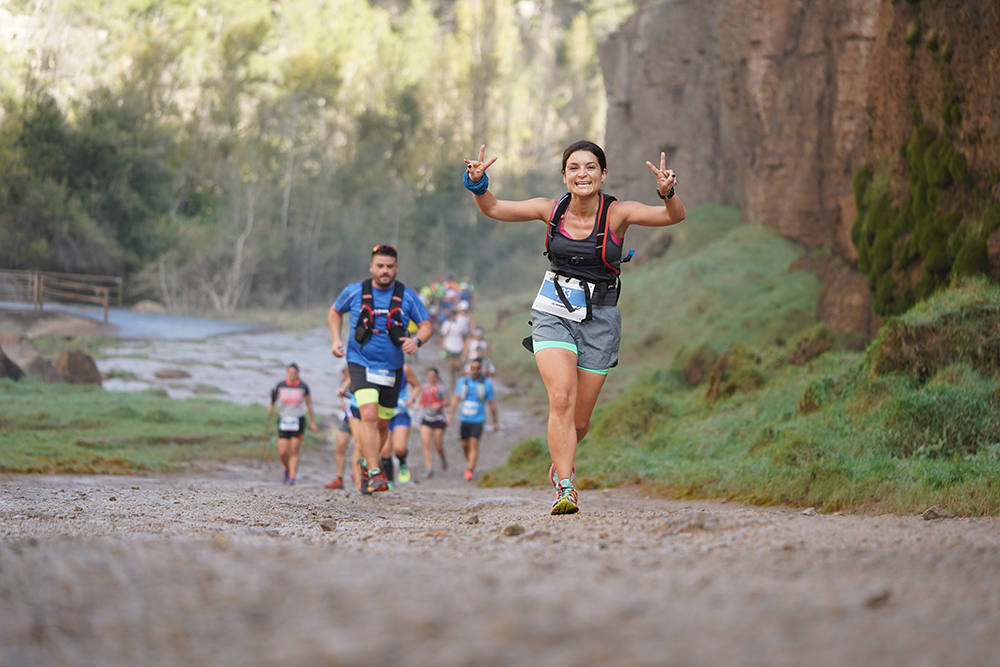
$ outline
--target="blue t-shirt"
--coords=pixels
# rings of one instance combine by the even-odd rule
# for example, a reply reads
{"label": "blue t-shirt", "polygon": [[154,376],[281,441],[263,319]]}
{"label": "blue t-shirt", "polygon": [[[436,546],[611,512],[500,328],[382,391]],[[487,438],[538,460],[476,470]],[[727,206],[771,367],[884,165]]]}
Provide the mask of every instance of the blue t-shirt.
{"label": "blue t-shirt", "polygon": [[456,388],[455,395],[460,398],[460,421],[470,423],[484,423],[486,419],[486,403],[494,399],[494,391],[492,382],[488,378],[474,379],[466,376],[459,379]]}
{"label": "blue t-shirt", "polygon": [[[384,370],[395,370],[403,367],[404,355],[400,347],[395,346],[386,332],[387,328],[388,310],[390,306],[395,284],[386,289],[380,289],[373,285],[372,293],[375,316],[375,329],[381,333],[374,333],[362,347],[355,339],[354,332],[360,315],[362,299],[362,280],[344,288],[334,303],[335,310],[341,314],[350,311],[349,324],[347,335],[347,361],[368,368]],[[404,325],[409,319],[419,324],[428,319],[428,313],[416,292],[405,286],[402,307]]]}

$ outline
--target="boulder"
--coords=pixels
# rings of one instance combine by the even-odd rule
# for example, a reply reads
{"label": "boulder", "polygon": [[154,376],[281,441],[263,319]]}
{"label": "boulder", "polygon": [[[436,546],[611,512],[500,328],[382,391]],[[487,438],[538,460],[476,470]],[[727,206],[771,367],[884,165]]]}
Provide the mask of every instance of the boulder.
{"label": "boulder", "polygon": [[19,381],[24,374],[22,369],[11,359],[5,354],[3,348],[0,348],[0,379],[5,378],[9,378],[15,381]]}
{"label": "boulder", "polygon": [[35,356],[23,369],[30,375],[38,378],[48,383],[59,383],[63,382],[63,377],[51,362],[39,356]]}
{"label": "boulder", "polygon": [[66,350],[61,353],[53,364],[65,382],[72,384],[101,384],[101,377],[93,358],[79,350]]}
{"label": "boulder", "polygon": [[31,361],[40,356],[38,349],[32,343],[26,339],[21,339],[20,341],[11,344],[3,343],[4,353],[13,361],[23,368],[27,367]]}

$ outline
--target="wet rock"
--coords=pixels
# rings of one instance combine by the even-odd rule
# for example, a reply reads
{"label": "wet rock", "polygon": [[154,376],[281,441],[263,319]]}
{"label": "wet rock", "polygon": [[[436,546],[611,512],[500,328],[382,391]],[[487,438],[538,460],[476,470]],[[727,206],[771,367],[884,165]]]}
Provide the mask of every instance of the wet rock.
{"label": "wet rock", "polygon": [[955,514],[938,505],[933,505],[923,511],[920,515],[924,520],[932,520],[954,518]]}
{"label": "wet rock", "polygon": [[801,514],[805,516],[814,516],[818,513],[817,512],[815,507],[810,507],[801,511],[800,515]]}
{"label": "wet rock", "polygon": [[517,536],[521,535],[525,533],[525,529],[522,525],[518,524],[510,524],[504,528],[503,533],[506,536]]}
{"label": "wet rock", "polygon": [[189,372],[179,369],[161,369],[154,372],[155,377],[162,379],[182,379],[191,377]]}
{"label": "wet rock", "polygon": [[472,515],[464,520],[463,523],[468,524],[473,524],[471,525],[478,524],[480,521],[478,515]]}
{"label": "wet rock", "polygon": [[0,348],[0,378],[9,378],[15,381],[19,381],[24,374],[22,369],[11,359],[5,354],[2,348]]}
{"label": "wet rock", "polygon": [[66,350],[61,353],[53,364],[65,382],[72,384],[101,384],[101,377],[93,358],[78,350]]}

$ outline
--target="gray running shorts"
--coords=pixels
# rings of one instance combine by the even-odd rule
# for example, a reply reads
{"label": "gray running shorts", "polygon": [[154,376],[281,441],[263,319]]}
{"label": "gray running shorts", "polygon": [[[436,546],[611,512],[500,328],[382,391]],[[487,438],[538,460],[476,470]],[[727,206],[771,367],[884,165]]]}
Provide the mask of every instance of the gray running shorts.
{"label": "gray running shorts", "polygon": [[587,322],[574,322],[558,316],[531,309],[533,351],[554,347],[569,350],[577,354],[577,368],[596,373],[605,374],[618,363],[618,355],[621,338],[621,315],[617,306],[592,306],[592,319]]}

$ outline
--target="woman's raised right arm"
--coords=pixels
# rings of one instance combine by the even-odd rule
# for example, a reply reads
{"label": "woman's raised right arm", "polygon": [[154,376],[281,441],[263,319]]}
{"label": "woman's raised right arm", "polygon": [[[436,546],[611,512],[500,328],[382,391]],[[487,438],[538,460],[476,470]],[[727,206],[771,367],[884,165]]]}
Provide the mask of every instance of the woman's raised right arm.
{"label": "woman's raised right arm", "polygon": [[472,160],[466,159],[467,170],[464,179],[465,185],[474,195],[477,206],[483,214],[495,220],[509,222],[522,222],[534,220],[547,221],[555,204],[553,200],[541,197],[518,201],[506,200],[498,200],[488,189],[488,178],[485,171],[497,160],[497,156],[484,163],[485,145],[480,146],[478,159]]}

